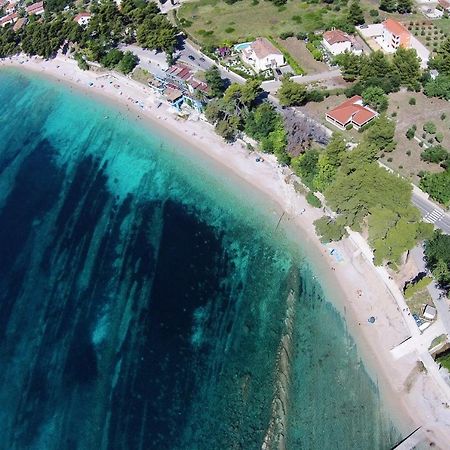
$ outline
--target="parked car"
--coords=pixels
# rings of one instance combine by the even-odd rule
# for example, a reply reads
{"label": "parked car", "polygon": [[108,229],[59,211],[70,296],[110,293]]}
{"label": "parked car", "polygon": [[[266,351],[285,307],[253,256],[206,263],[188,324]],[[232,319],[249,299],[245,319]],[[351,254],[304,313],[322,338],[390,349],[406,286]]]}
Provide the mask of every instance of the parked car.
{"label": "parked car", "polygon": [[200,57],[199,59],[201,62],[205,62],[206,61],[204,57]]}
{"label": "parked car", "polygon": [[193,61],[194,59],[195,61],[195,57],[192,55],[188,55],[188,58]]}
{"label": "parked car", "polygon": [[282,74],[281,70],[278,68],[276,68],[275,71],[278,76],[281,76]]}

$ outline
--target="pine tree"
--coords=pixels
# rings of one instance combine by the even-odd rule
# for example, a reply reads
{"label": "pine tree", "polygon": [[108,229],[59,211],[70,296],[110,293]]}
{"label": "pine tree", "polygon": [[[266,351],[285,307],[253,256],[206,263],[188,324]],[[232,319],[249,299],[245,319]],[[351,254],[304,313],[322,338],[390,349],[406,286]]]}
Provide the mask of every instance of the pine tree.
{"label": "pine tree", "polygon": [[348,22],[354,25],[359,25],[364,24],[365,20],[363,11],[359,4],[358,0],[354,0],[350,5],[347,17]]}
{"label": "pine tree", "polygon": [[404,14],[412,12],[413,4],[412,0],[398,0],[397,5],[397,10],[400,14]]}
{"label": "pine tree", "polygon": [[396,11],[397,7],[397,1],[395,0],[381,0],[380,5],[380,9],[387,12],[392,12]]}

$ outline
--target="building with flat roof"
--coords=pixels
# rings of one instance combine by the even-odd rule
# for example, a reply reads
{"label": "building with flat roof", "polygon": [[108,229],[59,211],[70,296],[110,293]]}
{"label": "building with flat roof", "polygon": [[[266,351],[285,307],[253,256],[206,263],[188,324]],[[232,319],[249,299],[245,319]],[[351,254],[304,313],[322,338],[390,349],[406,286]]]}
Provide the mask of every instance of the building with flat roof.
{"label": "building with flat roof", "polygon": [[378,116],[378,113],[367,106],[363,105],[362,97],[356,95],[345,101],[330,111],[326,115],[326,120],[342,130],[344,130],[350,125],[355,128],[359,129]]}

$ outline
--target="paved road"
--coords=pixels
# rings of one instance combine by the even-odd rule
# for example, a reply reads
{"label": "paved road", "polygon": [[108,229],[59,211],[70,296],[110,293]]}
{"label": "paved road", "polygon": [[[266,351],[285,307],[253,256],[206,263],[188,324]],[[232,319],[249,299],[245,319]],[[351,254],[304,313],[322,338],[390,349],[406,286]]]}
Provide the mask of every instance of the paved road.
{"label": "paved road", "polygon": [[[294,76],[290,79],[301,84],[306,84],[321,81],[326,81],[340,76],[341,74],[340,69],[335,69],[311,75],[299,76]],[[275,93],[281,85],[281,81],[277,80],[271,80],[269,81],[264,81],[262,84],[263,89],[271,93]]]}
{"label": "paved road", "polygon": [[425,221],[431,223],[441,230],[446,234],[450,234],[450,215],[444,211],[441,207],[437,206],[434,202],[425,198],[424,194],[420,194],[416,188],[412,195],[412,201],[415,206],[420,210]]}

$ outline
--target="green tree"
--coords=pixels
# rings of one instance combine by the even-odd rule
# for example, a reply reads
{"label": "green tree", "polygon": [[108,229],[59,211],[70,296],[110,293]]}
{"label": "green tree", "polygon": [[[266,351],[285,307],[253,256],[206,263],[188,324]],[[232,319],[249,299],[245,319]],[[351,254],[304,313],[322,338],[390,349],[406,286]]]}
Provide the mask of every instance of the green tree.
{"label": "green tree", "polygon": [[348,22],[354,25],[359,25],[364,24],[365,20],[364,18],[364,14],[362,9],[360,6],[360,2],[356,0],[354,0],[349,6],[347,17]]}
{"label": "green tree", "polygon": [[346,151],[346,144],[341,134],[339,133],[334,133],[324,152],[319,157],[317,168],[317,174],[314,179],[314,187],[318,190],[322,192],[335,180],[338,170],[342,162],[343,157]]}
{"label": "green tree", "polygon": [[324,216],[314,222],[316,233],[320,238],[321,242],[326,243],[333,241],[339,241],[347,234],[345,228],[345,224],[341,216],[336,219],[333,219],[328,216]]}
{"label": "green tree", "polygon": [[214,65],[208,69],[205,73],[205,79],[208,85],[208,88],[212,97],[222,97],[225,90],[226,89],[225,82],[221,77],[220,72],[217,66]]}
{"label": "green tree", "polygon": [[319,153],[316,149],[312,149],[307,151],[301,155],[297,157],[292,159],[292,167],[294,171],[301,179],[304,184],[313,190],[313,181],[318,172],[318,167]]}
{"label": "green tree", "polygon": [[307,92],[306,87],[302,84],[297,83],[287,78],[284,78],[281,86],[278,91],[279,100],[282,106],[297,106],[302,105],[305,101],[307,97]]}
{"label": "green tree", "polygon": [[367,88],[362,92],[363,103],[367,105],[379,112],[385,111],[388,106],[388,100],[386,95],[383,89],[377,86],[371,86]]}
{"label": "green tree", "polygon": [[275,130],[281,119],[279,115],[275,110],[274,106],[267,102],[264,102],[255,109],[250,112],[245,123],[245,132],[250,136],[258,140],[268,136],[271,132]]}
{"label": "green tree", "polygon": [[438,48],[435,52],[435,55],[429,63],[429,67],[435,69],[439,71],[440,75],[450,75],[450,37],[447,38]]}
{"label": "green tree", "polygon": [[126,51],[123,56],[123,57],[118,64],[117,69],[121,72],[125,74],[132,72],[139,62],[139,58],[136,55],[129,51]]}
{"label": "green tree", "polygon": [[397,10],[400,14],[404,14],[411,13],[413,8],[413,1],[411,0],[397,0]]}
{"label": "green tree", "polygon": [[437,130],[436,125],[431,121],[426,121],[423,126],[423,130],[427,133],[431,134],[435,134]]}
{"label": "green tree", "polygon": [[441,286],[448,290],[450,286],[450,235],[443,234],[441,230],[436,230],[432,236],[425,243],[424,253],[427,266]]}
{"label": "green tree", "polygon": [[406,49],[403,47],[399,47],[393,57],[393,65],[401,80],[401,84],[411,90],[420,90],[420,81],[421,75],[420,64],[420,60],[415,49]]}
{"label": "green tree", "polygon": [[435,200],[446,206],[450,206],[450,170],[447,168],[444,172],[438,173],[427,173],[421,178],[420,183],[420,187],[426,192]]}
{"label": "green tree", "polygon": [[116,48],[112,48],[108,53],[107,52],[100,62],[106,67],[109,68],[113,68],[120,63],[124,55],[123,52]]}
{"label": "green tree", "polygon": [[450,75],[446,76],[447,75],[439,75],[435,80],[431,80],[426,83],[424,87],[424,92],[426,96],[431,97],[437,97],[445,99],[450,101]]}
{"label": "green tree", "polygon": [[376,119],[374,121],[367,131],[365,137],[368,142],[375,147],[380,151],[390,152],[395,148],[396,144],[394,140],[395,130],[395,123],[391,120],[384,114],[382,114]]}
{"label": "green tree", "polygon": [[380,3],[380,9],[387,12],[392,12],[396,11],[397,7],[397,0],[381,0]]}
{"label": "green tree", "polygon": [[360,77],[362,65],[363,65],[366,58],[365,56],[358,56],[353,53],[349,52],[345,52],[340,54],[335,57],[335,62],[341,69],[342,75],[345,81],[354,81]]}
{"label": "green tree", "polygon": [[450,156],[447,150],[440,145],[436,145],[428,148],[424,150],[421,154],[421,159],[427,162],[435,163],[438,164],[443,161],[447,160]]}

